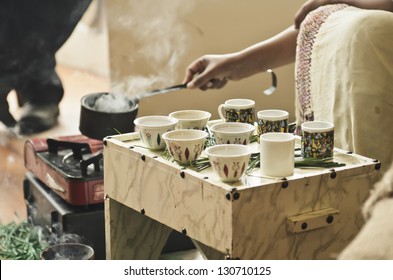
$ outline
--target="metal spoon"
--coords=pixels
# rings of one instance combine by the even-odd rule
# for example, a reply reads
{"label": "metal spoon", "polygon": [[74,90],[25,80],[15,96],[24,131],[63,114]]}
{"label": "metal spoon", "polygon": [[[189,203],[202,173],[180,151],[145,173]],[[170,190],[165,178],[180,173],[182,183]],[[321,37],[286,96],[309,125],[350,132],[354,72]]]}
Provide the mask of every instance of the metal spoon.
{"label": "metal spoon", "polygon": [[272,85],[268,88],[263,91],[264,94],[266,95],[270,95],[274,93],[277,87],[277,77],[275,73],[274,74],[273,70],[269,69],[265,72],[267,72],[271,73],[272,79]]}

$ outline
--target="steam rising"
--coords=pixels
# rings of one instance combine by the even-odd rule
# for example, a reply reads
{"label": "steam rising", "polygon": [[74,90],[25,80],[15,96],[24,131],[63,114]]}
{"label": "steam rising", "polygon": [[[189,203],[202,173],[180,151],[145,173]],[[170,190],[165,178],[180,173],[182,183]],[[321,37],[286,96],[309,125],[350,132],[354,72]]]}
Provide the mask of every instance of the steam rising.
{"label": "steam rising", "polygon": [[[116,30],[122,30],[122,34],[128,38],[128,45],[121,52],[126,54],[126,63],[118,60],[119,64],[126,64],[127,69],[135,73],[126,78],[122,77],[120,73],[116,73],[116,69],[112,69],[112,74],[115,78],[115,83],[112,87],[112,92],[123,93],[130,97],[134,97],[149,90],[167,87],[178,83],[181,78],[177,75],[179,64],[187,49],[188,35],[182,20],[192,8],[193,2],[181,0],[161,1],[152,0],[138,1],[136,6],[136,1],[129,0],[127,7],[123,7],[112,8],[114,13],[121,16],[114,19],[109,19],[112,27]],[[143,69],[139,66],[143,64]],[[123,11],[126,8],[127,12]]]}
{"label": "steam rising", "polygon": [[100,96],[96,101],[95,106],[94,104],[94,109],[101,112],[114,113],[126,112],[130,111],[130,104],[129,100],[126,96],[119,94],[107,94]]}

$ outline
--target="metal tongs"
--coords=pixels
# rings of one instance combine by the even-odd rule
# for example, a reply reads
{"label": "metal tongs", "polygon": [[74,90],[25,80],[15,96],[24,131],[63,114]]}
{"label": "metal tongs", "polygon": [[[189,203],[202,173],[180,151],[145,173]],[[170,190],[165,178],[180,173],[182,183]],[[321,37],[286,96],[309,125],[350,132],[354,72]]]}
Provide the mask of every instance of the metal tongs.
{"label": "metal tongs", "polygon": [[141,99],[145,97],[160,94],[166,93],[183,89],[187,88],[187,84],[179,84],[177,85],[176,85],[161,89],[157,89],[143,93],[137,96],[135,99],[135,100],[138,104],[140,100]]}
{"label": "metal tongs", "polygon": [[268,88],[263,91],[264,94],[266,95],[270,95],[274,93],[277,87],[277,77],[275,73],[274,73],[272,69],[269,69],[265,72],[271,73],[272,79],[272,85]]}

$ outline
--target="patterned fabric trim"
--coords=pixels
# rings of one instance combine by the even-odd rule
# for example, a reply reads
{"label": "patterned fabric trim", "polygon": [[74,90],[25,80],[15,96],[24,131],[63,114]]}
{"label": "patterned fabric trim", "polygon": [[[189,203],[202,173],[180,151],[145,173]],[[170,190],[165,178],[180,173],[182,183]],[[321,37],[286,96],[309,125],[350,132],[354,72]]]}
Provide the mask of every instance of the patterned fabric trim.
{"label": "patterned fabric trim", "polygon": [[339,4],[335,5],[329,5],[323,6],[309,13],[303,22],[302,22],[297,40],[296,63],[296,80],[295,78],[297,96],[296,107],[296,112],[297,126],[295,132],[296,134],[300,134],[300,126],[302,122],[314,120],[314,113],[312,108],[311,83],[311,75],[310,70],[312,61],[311,60],[314,41],[318,33],[320,27],[332,13],[333,13],[349,6],[345,4]]}

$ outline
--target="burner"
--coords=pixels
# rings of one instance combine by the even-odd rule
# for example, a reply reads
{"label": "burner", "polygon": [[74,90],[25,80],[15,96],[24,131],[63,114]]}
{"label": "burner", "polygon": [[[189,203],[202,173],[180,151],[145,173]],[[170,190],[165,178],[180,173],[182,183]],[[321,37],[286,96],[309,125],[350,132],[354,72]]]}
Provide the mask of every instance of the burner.
{"label": "burner", "polygon": [[45,161],[49,165],[53,166],[66,177],[84,180],[103,179],[103,167],[102,154],[100,151],[97,155],[92,154],[88,143],[84,143],[63,141],[52,139],[47,139],[48,151],[36,154]]}
{"label": "burner", "polygon": [[103,170],[102,141],[88,138],[82,135],[73,136],[59,137],[55,139],[30,139],[25,144],[25,166],[30,171],[49,187],[53,189],[58,195],[71,204],[76,205],[85,205],[99,203],[103,202],[104,191],[103,184]]}

